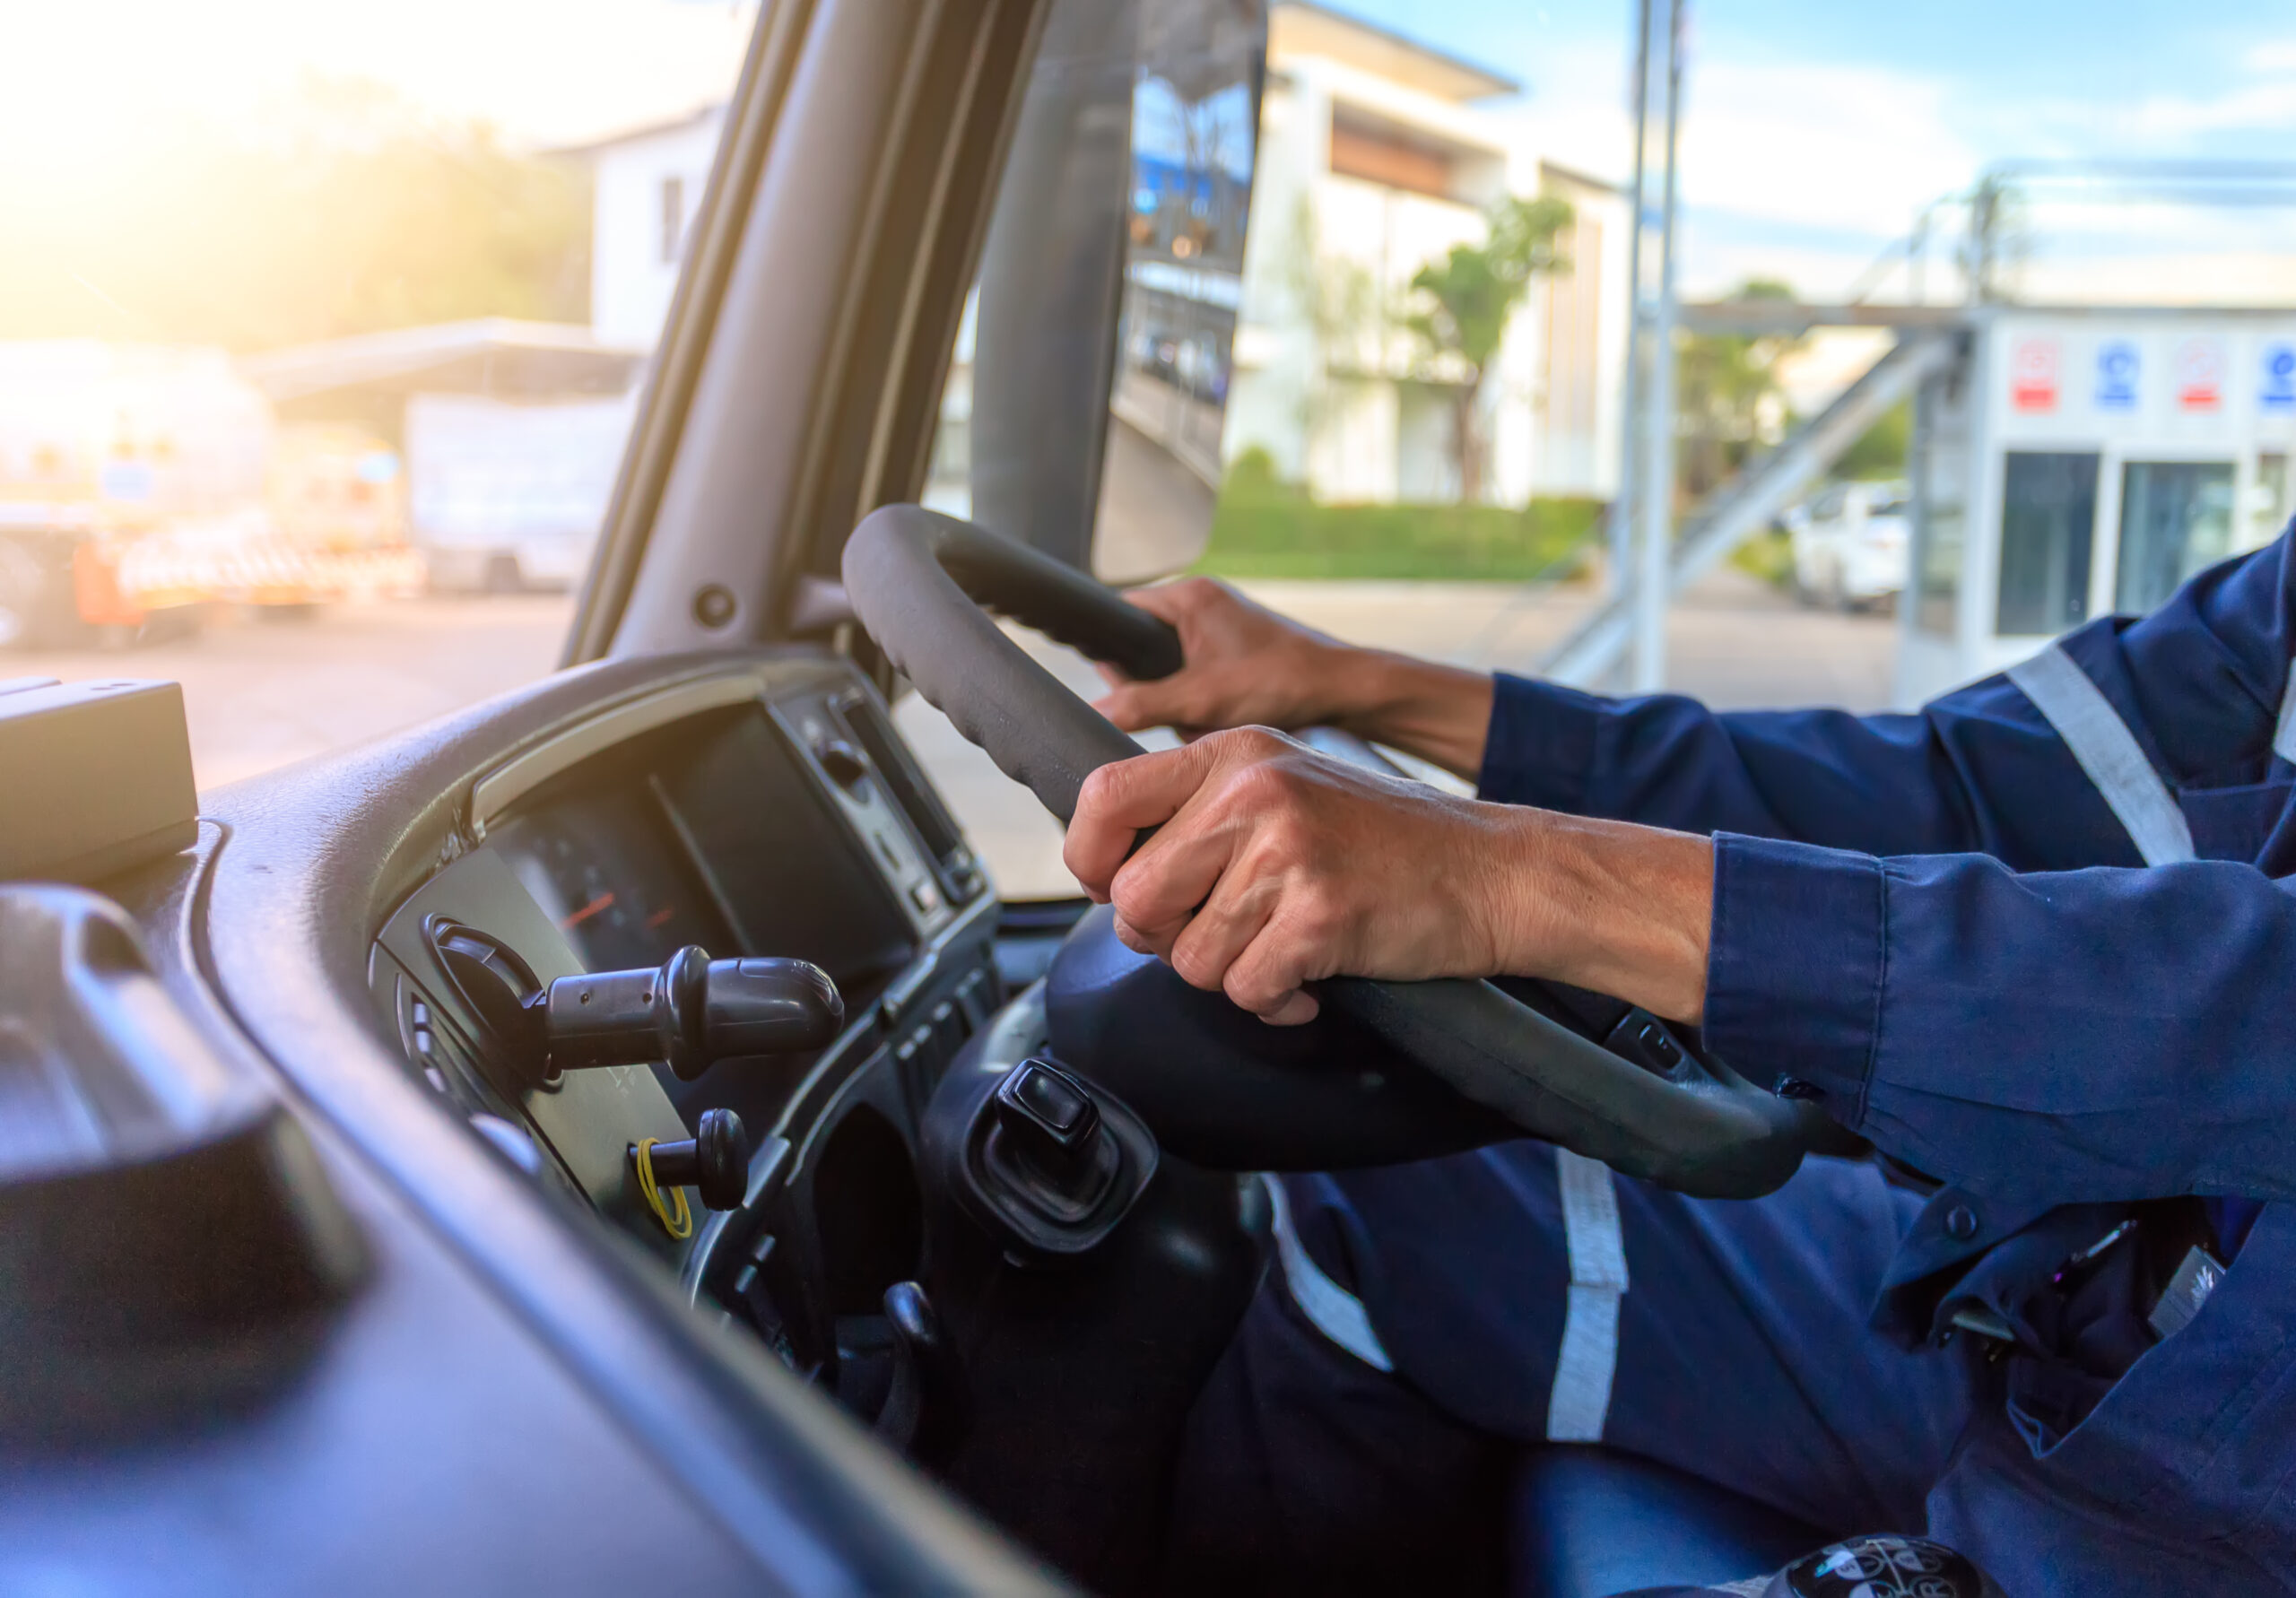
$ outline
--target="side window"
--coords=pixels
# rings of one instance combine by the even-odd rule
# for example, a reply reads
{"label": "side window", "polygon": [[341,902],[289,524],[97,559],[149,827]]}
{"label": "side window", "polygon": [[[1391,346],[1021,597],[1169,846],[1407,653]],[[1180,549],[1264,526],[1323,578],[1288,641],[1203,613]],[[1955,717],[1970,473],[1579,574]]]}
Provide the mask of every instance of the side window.
{"label": "side window", "polygon": [[535,681],[555,670],[726,114],[760,10],[756,1],[627,0],[540,11],[526,0],[267,10],[227,3],[214,7],[0,6],[0,679],[119,673],[181,682],[202,789],[383,735]]}
{"label": "side window", "polygon": [[2130,463],[2124,466],[2116,584],[2115,609],[2128,613],[2144,613],[2162,603],[2188,578],[2232,552],[2234,469],[2231,463]]}
{"label": "side window", "polygon": [[2010,452],[2005,460],[1996,631],[2004,635],[2053,635],[2086,620],[2100,458],[2092,453]]}

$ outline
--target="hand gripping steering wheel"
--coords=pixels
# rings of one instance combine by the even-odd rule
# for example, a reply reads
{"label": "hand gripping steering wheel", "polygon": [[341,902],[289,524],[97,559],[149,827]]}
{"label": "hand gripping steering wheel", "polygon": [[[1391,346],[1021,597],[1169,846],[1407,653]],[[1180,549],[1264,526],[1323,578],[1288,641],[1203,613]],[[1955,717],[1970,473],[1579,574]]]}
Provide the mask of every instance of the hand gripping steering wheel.
{"label": "hand gripping steering wheel", "polygon": [[[1528,1133],[1605,1162],[1614,1169],[1696,1195],[1746,1198],[1776,1189],[1834,1129],[1813,1104],[1780,1099],[1722,1065],[1683,1054],[1665,1074],[1626,1059],[1563,1027],[1488,981],[1329,979],[1316,986],[1332,1025],[1274,1029],[1113,942],[1104,916],[1071,942],[1068,1029],[1086,1047],[1071,1053],[1056,1003],[1053,1043],[1066,1059],[1134,1105],[1181,1157],[1239,1167],[1369,1164],[1437,1153]],[[907,504],[877,509],[856,529],[843,554],[844,584],[858,618],[894,665],[966,736],[1065,823],[1093,769],[1142,753],[1140,747],[1030,657],[986,612],[1000,612],[1142,680],[1170,674],[1184,663],[1176,632],[1093,579],[987,530]],[[1139,1001],[1151,994],[1157,1025],[1136,1012],[1096,1027],[1093,1008]],[[1130,1049],[1092,1050],[1114,1031],[1128,1038]]]}

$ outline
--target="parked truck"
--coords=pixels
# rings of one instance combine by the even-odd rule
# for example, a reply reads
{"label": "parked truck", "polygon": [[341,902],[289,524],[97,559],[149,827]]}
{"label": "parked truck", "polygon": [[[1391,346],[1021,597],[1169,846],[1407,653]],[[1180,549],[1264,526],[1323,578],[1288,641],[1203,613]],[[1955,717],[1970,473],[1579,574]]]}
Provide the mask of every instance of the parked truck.
{"label": "parked truck", "polygon": [[351,597],[414,593],[422,586],[421,557],[408,545],[397,457],[381,440],[344,429],[280,429],[266,401],[219,350],[69,340],[0,343],[0,647],[69,647],[135,636],[152,624],[186,623],[211,604],[304,607]]}

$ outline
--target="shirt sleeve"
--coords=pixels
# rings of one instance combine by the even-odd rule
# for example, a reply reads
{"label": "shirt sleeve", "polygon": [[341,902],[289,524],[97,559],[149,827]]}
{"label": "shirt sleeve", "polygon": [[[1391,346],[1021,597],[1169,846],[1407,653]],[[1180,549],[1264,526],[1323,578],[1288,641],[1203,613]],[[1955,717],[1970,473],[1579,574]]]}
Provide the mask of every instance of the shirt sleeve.
{"label": "shirt sleeve", "polygon": [[[1488,798],[1705,833],[1728,831],[1886,856],[1980,852],[2027,872],[2142,863],[2126,830],[2054,730],[2019,689],[1995,675],[1910,713],[1857,716],[1833,710],[1717,713],[1678,695],[1613,699],[1501,674],[1496,689],[1479,789]],[[2290,647],[2288,541],[2205,572],[2144,621],[2107,618],[2069,635],[2062,644],[2130,727],[2147,757],[2178,791],[2219,789],[2263,780]]]}
{"label": "shirt sleeve", "polygon": [[[2205,821],[2216,797],[2238,801],[2251,821],[2222,832],[2220,857],[2142,869],[2118,823],[2075,808],[2103,801],[2055,778],[2044,750],[1980,739],[1956,773],[1983,833],[2006,847],[1927,852],[1841,847],[1785,829],[1718,835],[1705,1033],[1714,1051],[1761,1080],[1788,1074],[1818,1086],[1834,1114],[1888,1151],[1951,1181],[2010,1200],[2102,1201],[2196,1192],[2280,1200],[2296,1192],[2296,883],[2282,856],[2296,849],[2254,821],[2287,809],[2287,771],[2270,749],[2290,642],[2286,536],[2280,544],[2203,575],[2144,621],[2102,622],[2066,639],[2066,649],[2125,720],[2190,816]],[[1982,683],[1922,713],[1961,712],[1992,692]]]}
{"label": "shirt sleeve", "polygon": [[1726,835],[1718,838],[1705,1039],[1714,1052],[1761,1080],[1776,1073],[1814,1083],[1838,1117],[1889,1152],[1943,1178],[2005,1200],[2101,1201],[2199,1192],[2296,1198],[2296,885],[2234,861],[2021,874],[1983,855],[1877,858],[1802,844]]}

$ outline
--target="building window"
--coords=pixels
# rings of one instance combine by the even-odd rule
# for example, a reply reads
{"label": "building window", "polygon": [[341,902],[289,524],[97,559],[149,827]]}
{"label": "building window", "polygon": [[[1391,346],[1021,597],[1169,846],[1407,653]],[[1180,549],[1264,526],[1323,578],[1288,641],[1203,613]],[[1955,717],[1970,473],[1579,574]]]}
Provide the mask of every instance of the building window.
{"label": "building window", "polygon": [[674,176],[663,178],[659,184],[658,258],[663,265],[675,265],[681,256],[685,218],[683,178]]}
{"label": "building window", "polygon": [[2254,522],[2248,541],[2251,547],[2260,547],[2276,536],[2288,515],[2289,456],[2274,450],[2258,455]]}
{"label": "building window", "polygon": [[2086,619],[2100,459],[2095,453],[2009,453],[2005,461],[1996,630],[1998,635],[2054,635]]}
{"label": "building window", "polygon": [[2145,613],[2162,603],[2188,578],[2231,553],[2235,470],[2231,463],[2130,463],[2124,467],[2115,608],[2127,613]]}
{"label": "building window", "polygon": [[1335,108],[1331,127],[1329,161],[1332,173],[1444,199],[1456,198],[1457,177],[1453,153],[1430,140],[1416,137],[1389,123]]}

